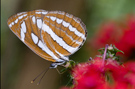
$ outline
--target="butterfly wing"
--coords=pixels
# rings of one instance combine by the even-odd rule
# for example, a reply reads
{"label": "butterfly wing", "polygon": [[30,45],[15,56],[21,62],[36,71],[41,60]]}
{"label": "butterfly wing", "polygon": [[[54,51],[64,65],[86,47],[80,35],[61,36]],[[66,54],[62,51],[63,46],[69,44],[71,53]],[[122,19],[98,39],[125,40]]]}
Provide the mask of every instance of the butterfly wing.
{"label": "butterfly wing", "polygon": [[60,58],[58,57],[51,51],[50,50],[42,40],[41,35],[41,29],[43,21],[43,18],[48,12],[44,10],[33,10],[35,11],[23,12],[19,13],[10,17],[7,22],[9,27],[14,34],[25,44],[33,51],[40,56],[45,59],[53,62],[56,62],[56,60],[54,60]]}
{"label": "butterfly wing", "polygon": [[67,59],[65,57],[70,55],[74,53],[75,52],[80,49],[84,42],[85,42],[87,34],[86,28],[82,21],[78,18],[73,16],[73,15],[63,12],[59,11],[58,11],[51,11],[47,13],[43,19],[43,23],[41,33],[42,38],[44,43],[47,43],[47,45],[51,51],[57,55],[59,57],[65,60]]}
{"label": "butterfly wing", "polygon": [[63,12],[59,11],[50,11],[50,12],[43,10],[33,10],[35,11],[23,12],[22,12],[12,16],[8,19],[8,23],[9,27],[18,38],[27,45],[30,49],[43,58],[50,61],[55,62],[60,62],[66,60],[68,60],[68,56],[80,49],[84,42],[85,42],[87,33],[86,28],[82,21],[78,18],[73,16],[73,15]]}

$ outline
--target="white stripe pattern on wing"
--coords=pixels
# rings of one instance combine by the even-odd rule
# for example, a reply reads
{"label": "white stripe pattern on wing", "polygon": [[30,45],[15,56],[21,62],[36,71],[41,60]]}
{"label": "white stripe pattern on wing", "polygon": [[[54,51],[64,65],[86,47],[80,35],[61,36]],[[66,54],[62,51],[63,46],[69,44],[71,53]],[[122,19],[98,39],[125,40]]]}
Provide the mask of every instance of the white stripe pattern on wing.
{"label": "white stripe pattern on wing", "polygon": [[15,21],[16,24],[18,21],[18,17]]}
{"label": "white stripe pattern on wing", "polygon": [[49,55],[55,59],[55,60],[59,58],[57,57],[56,57],[52,51],[47,47],[47,45],[40,40],[39,39],[38,46]]}
{"label": "white stripe pattern on wing", "polygon": [[[84,39],[86,39],[85,35],[80,32],[74,27],[69,23],[62,20],[63,19],[56,18],[56,21],[59,25],[61,22],[63,26],[68,27],[70,31],[74,32],[77,36],[82,37]],[[50,16],[50,19],[53,20],[54,20],[55,17],[54,16]],[[63,22],[62,23],[62,21],[63,21]]]}
{"label": "white stripe pattern on wing", "polygon": [[[51,20],[54,21],[56,20],[56,21],[59,25],[61,23],[67,27],[71,24],[64,21],[63,20],[53,16],[46,16],[48,18],[50,17]],[[68,35],[67,33],[67,35],[73,42],[75,42],[80,45],[82,42],[79,42],[79,41],[73,39],[71,36]],[[80,34],[79,37],[81,37],[81,38],[86,39],[85,37],[83,38],[83,34]],[[78,34],[78,32],[75,33]],[[73,32],[74,30],[72,31]],[[62,22],[63,22],[63,23]],[[74,29],[74,28],[73,28]],[[63,31],[64,32],[64,31]]]}
{"label": "white stripe pattern on wing", "polygon": [[34,19],[36,19],[34,15],[32,18],[32,20],[35,25],[36,20]]}
{"label": "white stripe pattern on wing", "polygon": [[69,59],[69,57],[67,57],[60,53],[56,50],[54,51],[58,54],[59,54],[61,58],[68,61]]}
{"label": "white stripe pattern on wing", "polygon": [[38,38],[35,34],[31,33],[31,36],[34,43],[37,44],[38,40]]}
{"label": "white stripe pattern on wing", "polygon": [[37,19],[37,26],[40,30],[42,26],[42,20],[41,19]]}
{"label": "white stripe pattern on wing", "polygon": [[21,29],[21,39],[24,43],[25,33],[23,31],[22,27]]}
{"label": "white stripe pattern on wing", "polygon": [[21,25],[21,27],[24,33],[26,33],[26,25],[24,20]]}
{"label": "white stripe pattern on wing", "polygon": [[[43,22],[42,29],[42,30],[46,32],[51,36],[54,41],[55,41],[66,50],[71,53],[74,53],[72,52],[78,48],[77,46],[76,48],[69,46],[69,45],[64,42],[66,41],[63,41],[63,39],[56,35],[49,26],[44,23]],[[68,48],[68,49],[67,50],[67,48]]]}

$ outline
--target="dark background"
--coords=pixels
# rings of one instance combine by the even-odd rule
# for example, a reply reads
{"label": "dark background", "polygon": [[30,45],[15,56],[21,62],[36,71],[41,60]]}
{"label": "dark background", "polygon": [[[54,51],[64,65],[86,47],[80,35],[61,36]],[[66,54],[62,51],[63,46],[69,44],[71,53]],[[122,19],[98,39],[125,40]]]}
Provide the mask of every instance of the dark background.
{"label": "dark background", "polygon": [[46,68],[48,68],[51,62],[49,62],[41,58],[34,53],[19,40],[10,30],[7,25],[7,20],[10,16],[19,12],[32,10],[36,9],[53,10],[58,10],[67,12],[74,15],[75,16],[81,18],[82,20],[86,25],[88,32],[88,36],[86,42],[82,48],[77,52],[70,57],[70,59],[72,59],[78,62],[82,62],[88,60],[90,56],[93,56],[91,50],[86,49],[90,46],[85,44],[87,44],[87,40],[90,39],[100,24],[105,21],[109,19],[111,19],[116,20],[121,18],[128,14],[133,13],[135,13],[135,0],[1,0],[1,30],[1,63],[2,71],[1,69],[2,76],[1,74],[2,80],[2,89],[57,89],[65,83],[65,86],[68,81],[66,76],[62,77],[61,76],[55,69],[50,69],[46,74],[40,85],[38,86],[35,84],[40,80],[38,80],[33,84],[30,83],[31,79],[32,80],[40,73]]}

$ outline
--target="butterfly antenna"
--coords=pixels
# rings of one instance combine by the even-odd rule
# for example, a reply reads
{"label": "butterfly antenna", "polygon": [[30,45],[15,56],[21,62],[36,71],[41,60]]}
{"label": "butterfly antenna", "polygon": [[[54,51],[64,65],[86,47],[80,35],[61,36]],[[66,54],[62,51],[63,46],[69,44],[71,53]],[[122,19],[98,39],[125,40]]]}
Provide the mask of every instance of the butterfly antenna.
{"label": "butterfly antenna", "polygon": [[34,82],[40,75],[44,73],[45,76],[45,74],[48,70],[50,68],[44,70],[38,75],[37,76],[37,77],[32,80],[31,83],[35,83]]}
{"label": "butterfly antenna", "polygon": [[38,86],[46,73],[50,68],[49,68],[45,71],[44,72],[43,76],[42,76],[37,84]]}

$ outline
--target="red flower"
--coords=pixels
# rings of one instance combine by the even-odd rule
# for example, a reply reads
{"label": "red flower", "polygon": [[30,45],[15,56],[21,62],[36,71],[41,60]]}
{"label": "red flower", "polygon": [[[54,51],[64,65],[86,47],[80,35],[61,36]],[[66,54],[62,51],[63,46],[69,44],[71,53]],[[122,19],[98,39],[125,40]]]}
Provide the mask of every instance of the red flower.
{"label": "red flower", "polygon": [[99,85],[103,85],[105,81],[104,80],[102,76],[104,75],[102,75],[103,69],[101,68],[103,68],[102,64],[102,60],[100,58],[96,58],[98,59],[91,61],[93,62],[87,63],[78,64],[73,70],[73,76],[75,83],[75,87],[72,89],[91,89],[89,88],[93,89],[91,88],[95,89],[98,88]]}
{"label": "red flower", "polygon": [[119,49],[123,51],[124,51],[125,55],[130,56],[131,53],[134,49],[135,51],[135,17],[133,18],[128,19],[127,24],[126,30],[123,30],[124,32],[122,37],[120,41],[119,42],[115,42],[115,46]]}
{"label": "red flower", "polygon": [[119,24],[115,22],[108,22],[101,26],[97,33],[96,34],[92,39],[90,42],[90,43],[92,46],[93,47],[99,49],[99,48],[104,46],[106,44],[114,44],[118,49],[123,51],[125,56],[129,57],[133,55],[132,54],[133,50],[135,50],[135,16],[130,16],[125,22],[124,24],[122,20],[122,22],[119,22]]}
{"label": "red flower", "polygon": [[96,58],[89,62],[85,63],[79,64],[72,69],[72,75],[74,79],[74,81],[73,85],[71,89],[135,89],[135,62],[131,62],[120,65],[117,61],[110,59],[105,60],[104,65],[102,59],[98,57],[96,57]]}
{"label": "red flower", "polygon": [[126,67],[120,65],[120,63],[119,65],[117,61],[110,59],[106,61],[106,65],[105,66],[106,72],[107,72],[111,73],[111,77],[112,76],[114,81],[124,81],[125,80],[124,76],[128,71],[124,68]]}
{"label": "red flower", "polygon": [[132,84],[132,86],[133,84],[135,88],[135,62],[133,61],[131,61],[124,64],[124,65],[128,71],[127,75],[125,76],[128,82]]}
{"label": "red flower", "polygon": [[106,87],[108,87],[105,82],[105,76],[104,78],[105,74],[105,69],[103,64],[103,60],[98,57],[92,60],[92,61],[87,63],[79,64],[73,69],[73,77],[75,82],[74,86],[76,86],[72,89],[100,89],[102,86],[102,89],[109,89]]}

